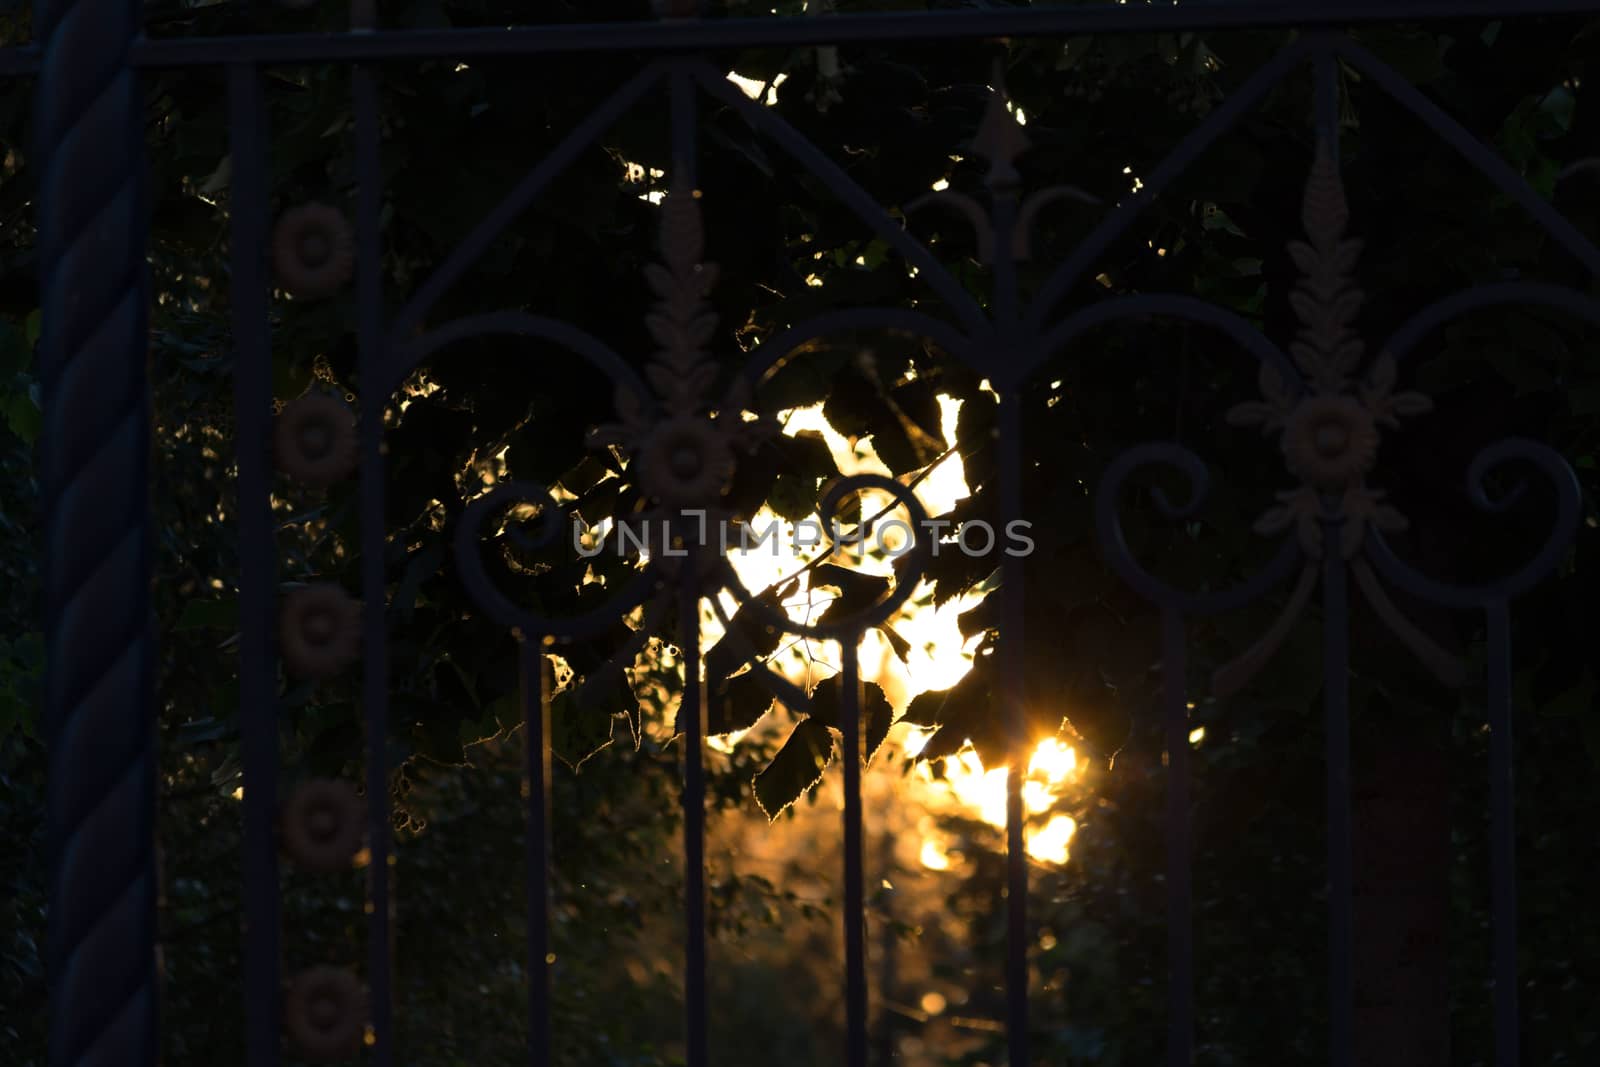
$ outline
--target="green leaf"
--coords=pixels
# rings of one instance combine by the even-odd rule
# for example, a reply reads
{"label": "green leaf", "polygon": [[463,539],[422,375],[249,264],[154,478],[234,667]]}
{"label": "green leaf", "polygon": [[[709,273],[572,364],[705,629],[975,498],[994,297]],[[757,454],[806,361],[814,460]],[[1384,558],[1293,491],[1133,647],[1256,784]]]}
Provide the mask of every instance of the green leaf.
{"label": "green leaf", "polygon": [[834,376],[832,387],[823,408],[823,414],[830,426],[847,438],[856,438],[868,435],[879,420],[886,414],[880,385],[865,374],[859,362],[843,368]]}
{"label": "green leaf", "polygon": [[274,396],[279,400],[286,401],[298,398],[309,389],[314,378],[313,368],[310,362],[305,360],[296,360],[283,348],[273,360],[272,372]]}
{"label": "green leaf", "polygon": [[42,632],[29,632],[10,642],[0,637],[0,738],[4,738],[12,729],[17,729],[30,738],[36,735],[44,652]]}
{"label": "green leaf", "polygon": [[0,739],[5,738],[15,728],[28,737],[34,737],[34,726],[32,721],[26,717],[27,705],[17,700],[8,690],[0,690]]}
{"label": "green leaf", "polygon": [[180,728],[178,734],[178,743],[185,746],[207,744],[233,737],[238,731],[233,724],[209,717],[186,722]]}
{"label": "green leaf", "polygon": [[1539,110],[1545,121],[1546,131],[1552,135],[1568,132],[1571,128],[1576,106],[1576,98],[1568,88],[1558,86],[1550,91],[1540,103]]}
{"label": "green leaf", "polygon": [[1364,29],[1359,35],[1362,41],[1381,59],[1414,84],[1427,84],[1438,79],[1445,73],[1440,38],[1432,33],[1384,28]]}
{"label": "green leaf", "polygon": [[25,331],[9,320],[0,320],[0,375],[8,376],[23,374],[28,370],[32,356],[32,347],[27,340]]}
{"label": "green leaf", "polygon": [[42,309],[35,309],[27,317],[25,321],[25,332],[27,343],[30,349],[37,344],[42,332]]}
{"label": "green leaf", "polygon": [[12,433],[26,444],[30,446],[36,442],[42,430],[42,413],[28,393],[19,391],[0,396],[0,413]]}
{"label": "green leaf", "polygon": [[795,434],[782,436],[775,444],[786,472],[810,479],[813,485],[824,480],[838,477],[840,473],[834,461],[831,449],[823,435],[815,430],[803,430]]}
{"label": "green leaf", "polygon": [[1550,372],[1534,364],[1531,358],[1525,353],[1496,346],[1488,350],[1487,360],[1497,373],[1514,387],[1516,396],[1545,391],[1554,387],[1555,379]]}
{"label": "green leaf", "polygon": [[1570,387],[1563,391],[1572,414],[1582,416],[1600,413],[1600,385]]}
{"label": "green leaf", "polygon": [[192,600],[185,604],[174,627],[175,631],[180,632],[203,629],[225,629],[231,631],[238,630],[240,619],[239,605],[236,599],[221,600]]}
{"label": "green leaf", "polygon": [[[875,682],[864,682],[861,709],[862,762],[868,764],[881,746],[893,722],[893,710],[882,689]],[[842,725],[843,675],[836,675],[819,683],[810,695],[811,718],[838,730]]]}
{"label": "green leaf", "polygon": [[757,665],[714,688],[707,703],[707,736],[722,736],[749,728],[766,715],[774,703],[774,696],[763,682],[761,674],[767,668]]}
{"label": "green leaf", "polygon": [[995,655],[976,656],[971,670],[949,689],[922,693],[912,700],[904,716],[905,720],[921,726],[938,728],[917,756],[919,760],[932,760],[956,754],[969,739],[980,752],[980,759],[986,751],[992,756],[997,751],[1003,751],[1003,732],[999,723],[997,695],[994,690]]}
{"label": "green leaf", "polygon": [[496,732],[509,730],[521,724],[523,715],[520,693],[508,693],[485,703],[482,709],[482,716],[477,726],[479,737],[463,738],[468,741],[477,741],[483,736],[490,736]]}
{"label": "green leaf", "polygon": [[794,352],[768,380],[759,387],[758,397],[765,410],[780,411],[809,406],[826,400],[831,393],[835,376],[849,357],[842,347],[825,346],[822,342],[810,342]]}
{"label": "green leaf", "polygon": [[904,663],[908,661],[911,650],[910,642],[887,624],[876,628],[883,637],[891,646],[897,657]]}
{"label": "green leaf", "polygon": [[[1223,203],[1248,202],[1258,188],[1267,169],[1267,162],[1264,156],[1243,139],[1227,141],[1226,151],[1219,150],[1202,156],[1185,180],[1198,190],[1204,189],[1208,198]],[[1219,211],[1214,215],[1206,217],[1204,224],[1209,229],[1220,227],[1238,236],[1239,230]]]}
{"label": "green leaf", "polygon": [[744,663],[769,655],[777,648],[781,635],[777,629],[766,624],[757,614],[761,604],[767,611],[781,614],[780,603],[794,590],[797,580],[792,579],[769,587],[756,596],[752,602],[739,608],[731,618],[728,630],[708,651],[705,657],[705,673],[708,684],[715,686],[732,676]]}
{"label": "green leaf", "polygon": [[417,743],[416,749],[419,754],[440,764],[459,766],[465,763],[464,741],[462,735],[463,719],[452,715],[429,715],[421,721],[420,727],[414,736]]}
{"label": "green leaf", "polygon": [[796,522],[816,512],[818,503],[817,482],[804,476],[784,473],[778,476],[768,494],[766,502],[774,513],[785,520]]}
{"label": "green leaf", "polygon": [[608,665],[579,680],[575,680],[551,699],[551,752],[575,770],[596,753],[611,744],[616,718],[637,716],[640,704],[622,668]]}
{"label": "green leaf", "polygon": [[1526,176],[1529,184],[1542,199],[1549,200],[1553,197],[1555,187],[1560,170],[1559,163],[1542,153],[1537,153],[1529,163]]}
{"label": "green leaf", "polygon": [[892,473],[899,475],[925,467],[944,451],[940,412],[933,380],[918,379],[893,389],[882,396],[881,404],[873,412],[868,430],[875,450]]}
{"label": "green leaf", "polygon": [[890,592],[891,583],[889,578],[857,571],[830,563],[815,567],[811,575],[810,588],[814,591],[826,588],[839,589],[839,595],[823,604],[820,614],[825,614],[830,622],[851,618],[869,610]]}
{"label": "green leaf", "polygon": [[401,619],[411,618],[415,611],[418,594],[422,584],[437,573],[444,560],[445,548],[440,542],[424,546],[413,553],[407,565],[402,578],[391,600],[391,610]]}
{"label": "green leaf", "polygon": [[1244,237],[1245,235],[1223,209],[1213,203],[1206,203],[1202,213],[1202,228],[1208,231],[1220,230],[1238,237]]}
{"label": "green leaf", "polygon": [[1541,110],[1541,99],[1530,95],[1521,99],[1517,106],[1502,124],[1497,137],[1498,145],[1507,158],[1520,170],[1525,172],[1538,154],[1537,142],[1541,131],[1548,129],[1550,122]]}
{"label": "green leaf", "polygon": [[1541,715],[1558,718],[1568,718],[1588,715],[1592,709],[1596,695],[1600,692],[1600,687],[1593,672],[1585,670],[1579,681],[1552,699],[1544,703],[1539,709]]}
{"label": "green leaf", "polygon": [[834,755],[834,739],[830,729],[814,718],[806,718],[798,724],[768,766],[756,776],[753,783],[756,800],[770,820],[774,820],[808,790],[818,783]]}
{"label": "green leaf", "polygon": [[1600,769],[1600,715],[1591,715],[1584,718],[1583,723],[1583,734],[1585,747],[1592,765]]}

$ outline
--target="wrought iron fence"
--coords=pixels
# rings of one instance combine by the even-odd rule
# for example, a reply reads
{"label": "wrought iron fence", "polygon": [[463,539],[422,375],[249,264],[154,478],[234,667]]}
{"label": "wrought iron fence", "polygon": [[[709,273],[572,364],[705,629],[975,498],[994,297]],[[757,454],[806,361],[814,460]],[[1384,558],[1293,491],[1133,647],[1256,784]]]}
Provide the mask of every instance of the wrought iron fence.
{"label": "wrought iron fence", "polygon": [[[427,31],[376,30],[371,5],[357,5],[350,33],[149,40],[130,0],[40,0],[35,45],[0,55],[6,74],[37,75],[46,493],[51,544],[47,573],[51,755],[51,1063],[157,1061],[155,769],[147,392],[142,366],[148,303],[141,69],[198,64],[226,68],[232,139],[231,241],[242,619],[240,703],[244,758],[247,1063],[275,1064],[284,1032],[308,1055],[341,1054],[367,1038],[374,1064],[406,1058],[393,1041],[385,545],[384,407],[407,374],[432,353],[470,336],[502,332],[546,339],[598,367],[617,386],[618,420],[592,440],[629,455],[660,526],[653,552],[612,601],[580,618],[545,618],[496,588],[482,564],[480,541],[510,505],[535,505],[544,517],[530,544],[560,536],[559,506],[544,486],[505,484],[472,502],[458,532],[455,563],[478,605],[520,640],[527,750],[530,1061],[546,1063],[552,1028],[548,982],[550,684],[540,663],[546,645],[591,634],[640,605],[683,640],[683,769],[687,1063],[708,1063],[704,782],[706,692],[699,605],[725,589],[762,624],[789,634],[839,641],[843,653],[840,728],[846,755],[862,752],[860,640],[908,598],[930,550],[920,535],[892,591],[852,617],[801,624],[747,590],[705,530],[747,440],[772,428],[755,406],[756,386],[806,340],[836,329],[893,329],[921,335],[989,378],[999,396],[1000,518],[1022,514],[1020,387],[1075,335],[1114,318],[1162,314],[1220,331],[1258,362],[1262,398],[1238,403],[1229,421],[1276,435],[1297,487],[1265,512],[1257,528],[1277,540],[1266,566],[1238,587],[1199,593],[1170,587],[1133,555],[1118,512],[1132,478],[1159,466],[1182,477],[1187,497],[1156,502],[1174,522],[1196,515],[1208,491],[1205,461],[1171,441],[1133,447],[1108,466],[1094,499],[1095,527],[1107,561],[1160,612],[1168,802],[1169,1063],[1194,1061],[1190,806],[1185,669],[1191,623],[1292,588],[1284,615],[1258,643],[1214,677],[1215,695],[1234,693],[1264,664],[1319,588],[1324,621],[1331,1063],[1353,1063],[1348,597],[1351,583],[1398,639],[1445,682],[1474,685],[1465,667],[1403,616],[1385,585],[1432,604],[1481,612],[1487,628],[1492,801],[1495,1064],[1519,1063],[1509,604],[1555,569],[1580,519],[1580,486],[1564,459],[1543,444],[1517,439],[1488,446],[1468,473],[1473,502],[1487,513],[1509,505],[1488,486],[1509,465],[1531,465],[1553,490],[1557,514],[1539,551],[1498,582],[1458,588],[1416,571],[1386,540],[1406,519],[1367,484],[1383,430],[1429,409],[1427,396],[1395,389],[1396,370],[1429,332],[1466,309],[1513,302],[1545,305],[1600,324],[1600,302],[1577,290],[1519,280],[1486,285],[1421,309],[1368,360],[1353,326],[1360,266],[1339,169],[1337,62],[1358,70],[1459,152],[1594,276],[1600,250],[1496,155],[1339,27],[1372,20],[1589,12],[1586,0],[1175,4],[755,20],[696,19],[693,4],[670,4],[660,23]],[[731,47],[989,38],[1273,25],[1308,27],[1196,127],[1024,300],[1016,278],[1038,207],[1072,188],[1025,192],[1014,163],[1027,146],[998,77],[976,148],[988,160],[987,205],[951,192],[931,197],[968,215],[995,288],[982,307],[926,247],[802,134],[733,86],[698,51]],[[380,269],[381,141],[374,65],[391,59],[620,51],[657,54],[534,168],[386,323]],[[905,308],[852,309],[801,324],[761,345],[728,395],[714,395],[705,291],[716,281],[698,212],[695,99],[716,98],[812,174],[911,266],[951,320]],[[1316,160],[1305,184],[1295,303],[1302,330],[1286,349],[1235,313],[1177,293],[1107,300],[1055,317],[1070,289],[1174,177],[1273,88],[1305,67],[1314,79]],[[574,325],[510,310],[423,328],[431,306],[609,122],[663,86],[671,99],[672,187],[661,208],[661,262],[649,269],[658,356],[642,370]],[[359,192],[353,228],[334,210],[311,204],[269,226],[262,71],[286,63],[351,63]],[[354,280],[359,311],[360,413],[308,396],[272,418],[268,321],[269,254],[282,286],[313,299]],[[278,663],[306,678],[360,669],[368,737],[364,796],[328,782],[276,796],[275,677]],[[288,858],[308,870],[339,868],[365,839],[370,852],[368,983],[335,968],[280,975],[278,821]],[[269,493],[274,453],[280,470],[312,486],[359,476],[363,580],[360,601],[329,585],[278,596]],[[860,758],[844,758],[843,840],[847,1064],[864,1065],[869,1051]],[[1007,1027],[1011,1067],[1028,1067],[1027,885],[1021,774],[1010,775],[1007,805]],[[1025,751],[1021,643],[1001,641],[1001,708],[1013,755]],[[914,493],[895,479],[858,476],[839,483],[819,505],[825,518],[862,489],[883,490],[913,519],[926,518]],[[1002,562],[1000,633],[1021,631],[1024,590],[1020,558]],[[777,701],[803,709],[809,695],[756,665]]]}

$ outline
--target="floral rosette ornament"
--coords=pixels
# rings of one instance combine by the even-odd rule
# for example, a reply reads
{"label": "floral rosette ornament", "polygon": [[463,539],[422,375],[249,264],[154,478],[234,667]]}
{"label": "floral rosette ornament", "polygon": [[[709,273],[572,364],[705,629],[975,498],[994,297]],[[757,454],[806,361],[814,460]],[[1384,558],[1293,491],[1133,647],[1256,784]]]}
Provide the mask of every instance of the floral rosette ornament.
{"label": "floral rosette ornament", "polygon": [[359,458],[359,443],[354,415],[341,400],[325,394],[309,393],[286,404],[277,419],[274,436],[274,448],[278,468],[306,486],[324,490],[357,470]]}
{"label": "floral rosette ornament", "polygon": [[312,779],[299,785],[290,795],[284,807],[281,823],[281,836],[285,852],[302,869],[318,873],[330,873],[348,869],[354,864],[364,833],[364,805],[352,786],[342,780]]}
{"label": "floral rosette ornament", "polygon": [[361,649],[361,605],[338,586],[330,583],[319,583],[294,589],[284,598],[280,611],[280,650],[286,670],[297,679],[326,680],[336,675],[356,659]]}
{"label": "floral rosette ornament", "polygon": [[1322,498],[1337,497],[1337,515],[1343,518],[1340,547],[1346,560],[1358,553],[1368,523],[1382,530],[1403,530],[1407,523],[1397,510],[1382,502],[1384,493],[1363,484],[1377,457],[1381,427],[1399,428],[1399,418],[1431,411],[1431,399],[1417,392],[1394,393],[1396,366],[1390,353],[1380,355],[1362,382],[1354,378],[1366,348],[1352,326],[1364,295],[1351,284],[1350,272],[1361,252],[1363,242],[1343,236],[1350,217],[1340,178],[1325,144],[1318,151],[1304,195],[1302,217],[1309,241],[1291,241],[1287,251],[1304,276],[1289,300],[1303,327],[1289,350],[1307,382],[1307,390],[1299,395],[1269,363],[1262,366],[1259,381],[1264,400],[1235,405],[1226,416],[1233,426],[1260,426],[1265,433],[1278,433],[1287,468],[1303,481],[1299,488],[1278,494],[1279,505],[1263,515],[1254,528],[1261,534],[1274,534],[1296,524],[1302,547],[1315,559],[1322,555]]}
{"label": "floral rosette ornament", "polygon": [[661,262],[645,267],[646,280],[657,297],[656,309],[646,317],[647,329],[660,347],[643,373],[658,397],[656,406],[627,386],[619,386],[614,397],[619,422],[598,427],[589,438],[590,448],[618,447],[629,459],[633,481],[652,506],[642,517],[653,540],[671,538],[674,545],[693,547],[720,517],[720,503],[731,485],[739,453],[750,451],[777,430],[770,418],[745,418],[751,402],[747,383],[741,377],[715,409],[707,400],[716,383],[719,369],[707,350],[719,320],[704,298],[719,277],[716,265],[702,262],[705,241],[697,193],[679,179],[661,205]]}
{"label": "floral rosette ornament", "polygon": [[[718,366],[707,350],[719,322],[705,298],[718,279],[718,266],[704,262],[704,233],[698,191],[680,176],[660,206],[660,262],[645,266],[645,279],[658,299],[645,324],[658,348],[642,372],[653,398],[631,383],[618,383],[613,397],[618,421],[598,427],[589,434],[588,446],[627,459],[626,476],[646,502],[617,523],[636,532],[652,566],[669,577],[693,579],[686,595],[676,580],[669,592],[648,602],[641,622],[601,666],[565,683],[581,707],[604,698],[605,688],[627,673],[651,636],[671,627],[669,610],[685,596],[696,597],[721,566],[719,530],[729,517],[722,501],[731,486],[741,452],[748,453],[778,432],[776,421],[752,413],[749,383],[740,376],[717,404],[709,400],[718,379]],[[642,736],[635,722],[636,748]]]}
{"label": "floral rosette ornament", "polygon": [[[1255,532],[1272,536],[1294,527],[1302,548],[1313,561],[1324,555],[1323,522],[1331,520],[1339,525],[1338,549],[1342,558],[1353,561],[1351,569],[1363,594],[1386,624],[1445,681],[1459,681],[1463,666],[1414,627],[1391,602],[1367,562],[1359,557],[1368,530],[1401,531],[1409,525],[1403,515],[1364,481],[1377,459],[1383,429],[1398,429],[1402,419],[1431,411],[1432,400],[1419,392],[1395,392],[1396,363],[1391,353],[1381,353],[1364,375],[1358,375],[1366,349],[1353,324],[1364,296],[1350,278],[1363,242],[1345,235],[1350,216],[1342,182],[1327,143],[1318,147],[1304,194],[1301,216],[1307,239],[1290,242],[1287,250],[1303,277],[1288,299],[1302,327],[1289,352],[1304,377],[1303,389],[1286,382],[1276,367],[1263,363],[1258,378],[1263,400],[1240,403],[1227,412],[1228,423],[1277,435],[1287,469],[1301,481],[1300,487],[1276,494],[1278,502],[1254,523]],[[1316,566],[1305,566],[1283,614],[1250,651],[1218,670],[1213,683],[1218,696],[1236,692],[1271,657],[1308,601],[1316,579]]]}
{"label": "floral rosette ornament", "polygon": [[294,207],[284,213],[275,226],[272,243],[272,260],[279,283],[293,295],[302,299],[324,299],[337,293],[351,277],[354,259],[354,237],[349,223],[338,209],[326,204],[313,202]]}
{"label": "floral rosette ornament", "polygon": [[315,966],[301,972],[290,981],[284,993],[284,1027],[292,1043],[303,1058],[313,1062],[332,1062],[352,1058],[361,1048],[368,1012],[368,993],[360,981],[348,970],[327,966]]}

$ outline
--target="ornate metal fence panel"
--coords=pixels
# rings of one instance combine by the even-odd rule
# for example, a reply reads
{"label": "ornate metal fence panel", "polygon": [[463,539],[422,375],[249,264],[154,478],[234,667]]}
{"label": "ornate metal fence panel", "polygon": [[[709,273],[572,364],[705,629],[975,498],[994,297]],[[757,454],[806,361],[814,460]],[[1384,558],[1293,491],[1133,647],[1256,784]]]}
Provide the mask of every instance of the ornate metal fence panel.
{"label": "ornate metal fence panel", "polygon": [[[704,747],[709,686],[698,620],[706,603],[731,594],[748,620],[792,636],[839,641],[843,658],[836,724],[842,735],[846,1064],[868,1062],[868,987],[863,846],[861,640],[909,598],[932,547],[918,534],[891,590],[849,616],[801,624],[744,585],[717,544],[718,505],[744,454],[774,428],[759,388],[806,341],[840,329],[884,329],[921,335],[989,381],[998,395],[999,520],[1023,515],[1022,386],[1077,335],[1114,319],[1164,315],[1223,333],[1256,365],[1260,396],[1238,397],[1229,422],[1280,449],[1293,489],[1261,502],[1262,568],[1239,586],[1195,592],[1170,586],[1130,549],[1119,510],[1134,480],[1162,468],[1186,485],[1181,499],[1154,497],[1174,523],[1199,515],[1210,485],[1206,459],[1173,440],[1138,445],[1113,459],[1094,492],[1094,526],[1105,560],[1160,613],[1160,700],[1168,760],[1169,1058],[1173,1067],[1195,1060],[1195,1024],[1187,665],[1194,622],[1290,590],[1283,614],[1252,648],[1217,672],[1210,695],[1237,693],[1315,601],[1324,623],[1330,1063],[1354,1063],[1348,659],[1352,590],[1408,650],[1448,685],[1484,685],[1490,723],[1495,1065],[1518,1065],[1510,604],[1557,568],[1580,520],[1581,487],[1565,460],[1544,444],[1519,439],[1487,444],[1466,475],[1474,504],[1492,515],[1516,496],[1490,487],[1509,468],[1532,469],[1556,505],[1542,547],[1496,582],[1462,588],[1417,571],[1390,543],[1407,507],[1370,486],[1386,430],[1429,412],[1430,399],[1394,383],[1427,333],[1470,308],[1530,302],[1600,325],[1600,301],[1579,290],[1512,279],[1429,305],[1381,343],[1358,332],[1361,221],[1346,205],[1339,152],[1338,64],[1361,71],[1518,204],[1593,277],[1600,273],[1600,250],[1499,158],[1341,29],[1370,20],[1595,11],[1581,0],[1283,4],[1098,5],[785,20],[697,19],[692,3],[670,4],[659,23],[403,32],[375,30],[371,5],[357,4],[349,33],[148,40],[135,0],[39,0],[35,46],[5,55],[7,73],[38,76],[39,254],[43,290],[44,484],[51,535],[46,584],[52,762],[51,1063],[154,1064],[157,1054],[154,698],[147,400],[143,371],[148,303],[140,70],[201,64],[226,70],[232,159],[231,240],[242,618],[240,709],[244,751],[246,1056],[251,1067],[277,1064],[285,1033],[303,1055],[340,1056],[361,1046],[378,1066],[407,1061],[394,1040],[385,549],[385,409],[410,371],[452,343],[495,333],[540,338],[595,366],[615,386],[616,418],[588,442],[626,455],[649,508],[639,516],[649,542],[634,576],[606,603],[578,617],[547,617],[494,585],[481,548],[514,508],[539,516],[516,535],[537,548],[565,535],[562,505],[547,486],[507,483],[470,502],[457,531],[454,563],[480,609],[520,641],[527,767],[529,1062],[547,1064],[552,1030],[548,972],[550,682],[541,664],[545,647],[595,634],[636,609],[682,643],[686,1056],[691,1067],[709,1063]],[[1025,299],[1017,279],[1040,208],[1074,188],[1024,189],[1015,163],[1028,147],[998,74],[975,148],[987,162],[987,203],[946,191],[905,211],[948,208],[969,217],[994,292],[984,308],[926,246],[800,132],[744,94],[699,53],[732,47],[1041,36],[1313,24],[1218,106]],[[376,65],[389,60],[626,51],[656,54],[532,171],[385,322],[381,248],[382,158]],[[911,266],[942,314],[891,307],[834,312],[779,334],[749,354],[732,390],[718,391],[709,305],[719,251],[705,242],[697,168],[697,100],[715,99],[811,175]],[[1134,296],[1069,309],[1064,298],[1172,179],[1282,81],[1310,76],[1316,159],[1304,182],[1294,338],[1272,338],[1235,313],[1184,294]],[[641,366],[570,323],[511,310],[435,324],[428,314],[442,294],[613,120],[657,92],[670,101],[671,189],[661,205],[659,261],[646,268],[655,354]],[[358,195],[353,219],[315,203],[270,220],[263,71],[282,63],[351,63]],[[353,284],[358,306],[360,409],[307,395],[273,415],[268,300],[274,272],[280,286],[312,300]],[[275,681],[279,665],[296,678],[360,672],[367,739],[365,788],[317,781],[279,797]],[[345,867],[364,841],[369,853],[367,981],[336,968],[281,974],[278,856],[312,872]],[[320,584],[280,595],[269,497],[274,469],[312,487],[358,477],[363,576],[359,591]],[[1006,1018],[1010,1067],[1042,1063],[1028,1045],[1028,904],[1022,774],[1010,774],[1007,799]],[[1487,679],[1481,681],[1407,618],[1390,593],[1481,616],[1488,632]],[[1028,744],[1021,641],[1001,642],[997,714],[1018,767]],[[835,484],[818,506],[825,519],[863,489],[885,492],[917,529],[928,519],[915,494],[896,479],[858,475]],[[1020,633],[1027,590],[1020,557],[1002,560],[998,632]],[[775,700],[801,710],[814,700],[746,651]]]}

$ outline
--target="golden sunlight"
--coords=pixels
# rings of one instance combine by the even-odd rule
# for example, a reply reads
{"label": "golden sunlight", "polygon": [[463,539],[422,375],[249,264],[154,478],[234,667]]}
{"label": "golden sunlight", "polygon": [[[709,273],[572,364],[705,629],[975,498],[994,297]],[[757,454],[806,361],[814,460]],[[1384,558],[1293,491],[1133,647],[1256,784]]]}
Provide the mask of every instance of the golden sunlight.
{"label": "golden sunlight", "polygon": [[930,836],[924,838],[921,851],[921,862],[923,866],[931,870],[948,870],[952,865],[951,859],[938,838]]}
{"label": "golden sunlight", "polygon": [[761,96],[763,88],[766,88],[765,106],[774,106],[778,101],[778,90],[788,78],[787,73],[780,72],[769,83],[741,75],[736,72],[730,72],[726,75],[728,80],[740,88],[748,98],[754,100]]}
{"label": "golden sunlight", "polygon": [[[942,777],[927,762],[918,766],[918,775],[929,790],[942,791],[962,807],[975,813],[982,821],[1002,830],[1006,825],[1008,772],[1006,767],[984,768],[976,752],[969,747],[943,760]],[[1027,816],[1040,816],[1052,810],[1078,765],[1076,750],[1054,738],[1045,738],[1034,750],[1022,788],[1023,809]],[[1059,813],[1053,814],[1041,829],[1024,831],[1027,853],[1036,860],[1060,864],[1068,860],[1068,845],[1077,827],[1072,817]],[[912,755],[921,750],[931,734],[913,727],[906,738],[905,751]],[[938,855],[948,867],[948,858],[937,844],[931,852],[925,843],[923,854],[924,867],[945,869],[927,862],[929,855]]]}
{"label": "golden sunlight", "polygon": [[[981,635],[963,636],[958,618],[986,595],[980,591],[933,605],[931,584],[924,582],[888,624],[910,647],[903,660],[876,630],[868,631],[859,652],[863,678],[880,686],[898,718],[920,693],[950,688],[968,672]],[[942,761],[942,775],[925,762],[901,782],[905,798],[931,813],[970,814],[1001,830],[1006,826],[1007,768],[985,768],[970,746]],[[1075,750],[1055,737],[1041,739],[1030,757],[1021,790],[1025,814],[1034,825],[1024,833],[1028,855],[1039,862],[1065,864],[1076,821],[1056,809],[1080,764]],[[802,579],[781,606],[795,621],[814,621],[834,591],[825,585],[811,586],[807,550],[796,545],[795,526],[764,508],[752,520],[779,528],[780,539],[728,554],[739,579],[754,592],[798,574]],[[943,394],[938,399],[947,452],[919,478],[914,492],[931,518],[946,515],[969,495],[962,458],[952,449],[961,402]],[[833,429],[818,405],[779,413],[786,434],[808,431],[821,435],[842,475],[888,472],[868,439],[851,441]],[[769,666],[799,685],[813,685],[838,671],[839,653],[837,642],[795,640],[769,660]],[[953,869],[960,859],[931,817],[918,820],[921,867],[937,871]],[[905,755],[913,756],[927,743],[928,732],[902,725],[893,734]],[[890,559],[869,553],[847,564],[875,574],[891,575]],[[721,620],[708,604],[703,612],[703,647],[708,647],[724,632]],[[884,509],[892,502],[886,493],[863,493],[863,507]],[[711,748],[729,753],[743,734],[711,740]],[[737,606],[732,596],[724,592],[720,607],[730,616]]]}

